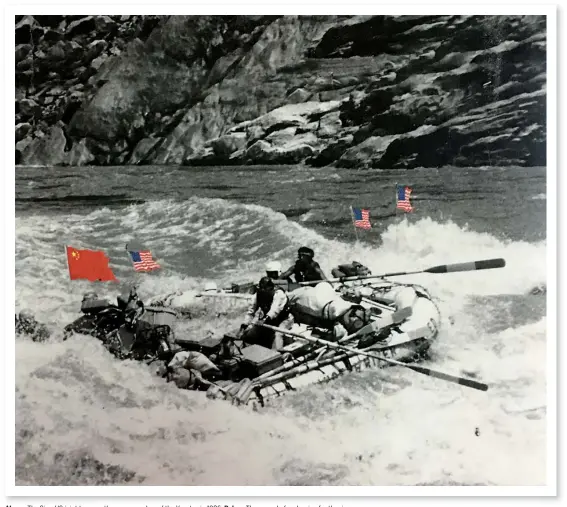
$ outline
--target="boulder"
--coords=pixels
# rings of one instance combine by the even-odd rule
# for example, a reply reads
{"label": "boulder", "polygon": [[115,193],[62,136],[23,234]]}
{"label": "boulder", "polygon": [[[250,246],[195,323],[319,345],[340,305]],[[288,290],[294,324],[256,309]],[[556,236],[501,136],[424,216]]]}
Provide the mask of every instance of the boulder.
{"label": "boulder", "polygon": [[32,128],[31,124],[27,123],[20,123],[15,126],[16,142],[17,143],[26,137],[31,130]]}
{"label": "boulder", "polygon": [[246,156],[249,160],[254,161],[260,163],[268,160],[272,151],[272,147],[270,143],[264,140],[260,140],[256,142],[246,150]]}
{"label": "boulder", "polygon": [[16,64],[20,62],[26,58],[31,51],[33,47],[29,44],[17,44],[15,50],[15,58]]}
{"label": "boulder", "polygon": [[20,155],[33,141],[32,137],[27,137],[23,139],[16,143],[16,150],[20,152]]}
{"label": "boulder", "polygon": [[94,16],[87,16],[80,19],[72,22],[67,26],[66,31],[66,35],[69,37],[74,37],[80,35],[84,35],[88,34],[92,32],[97,28]]}
{"label": "boulder", "polygon": [[339,159],[352,144],[354,138],[352,133],[329,144],[315,156],[309,159],[309,164],[316,167],[320,167],[328,165]]}
{"label": "boulder", "polygon": [[192,152],[183,159],[182,165],[193,166],[200,166],[221,165],[226,164],[227,159],[228,158],[216,155],[212,147],[209,146],[200,148]]}
{"label": "boulder", "polygon": [[239,132],[228,135],[225,135],[213,140],[209,143],[212,148],[214,155],[219,156],[226,157],[235,152],[245,147],[247,141],[245,133],[237,133]]}
{"label": "boulder", "polygon": [[36,21],[34,17],[29,15],[24,17],[15,25],[15,40],[16,44],[25,44],[29,43],[33,39],[35,43],[43,33],[43,29],[40,24]]}
{"label": "boulder", "polygon": [[88,45],[85,60],[92,60],[99,56],[102,52],[106,50],[108,46],[107,42],[99,39],[92,42]]}
{"label": "boulder", "polygon": [[315,152],[313,146],[301,143],[295,143],[280,147],[274,147],[266,141],[261,140],[254,143],[251,147],[246,150],[244,157],[247,163],[256,164],[297,164],[309,157],[313,156]]}
{"label": "boulder", "polygon": [[146,157],[151,150],[155,147],[158,142],[163,140],[160,138],[145,138],[140,140],[134,149],[130,158],[127,164],[133,165],[137,165],[143,163]]}
{"label": "boulder", "polygon": [[340,119],[340,111],[334,111],[336,112],[329,113],[321,117],[316,132],[317,136],[321,138],[327,138],[336,136],[340,131],[342,127],[342,123]]}
{"label": "boulder", "polygon": [[17,165],[22,164],[22,154],[33,141],[32,137],[27,137],[16,143],[15,148],[15,162]]}
{"label": "boulder", "polygon": [[65,149],[67,141],[61,128],[57,126],[49,127],[49,129],[44,137],[35,139],[22,150],[21,155],[21,163],[25,165],[39,165],[54,166],[61,165],[65,162],[66,156]]}
{"label": "boulder", "polygon": [[34,65],[34,60],[31,54],[29,54],[18,62],[16,65],[16,72],[17,74],[21,74],[26,71],[32,72],[31,71],[31,70]]}
{"label": "boulder", "polygon": [[395,138],[395,136],[383,136],[385,137],[372,136],[359,144],[350,148],[344,152],[337,162],[338,167],[355,168],[368,167],[372,159],[379,157],[386,152],[387,149],[390,144]]}
{"label": "boulder", "polygon": [[309,92],[302,88],[296,88],[286,99],[287,104],[296,104],[306,102],[312,97],[312,92]]}
{"label": "boulder", "polygon": [[280,146],[284,146],[290,142],[291,142],[295,135],[297,127],[292,126],[277,130],[272,132],[263,139],[268,142],[273,146],[276,147]]}
{"label": "boulder", "polygon": [[80,44],[73,40],[69,41],[65,41],[65,52],[69,60],[77,60],[82,57],[84,53],[84,49]]}
{"label": "boulder", "polygon": [[258,125],[252,125],[246,128],[246,133],[249,145],[253,144],[256,140],[260,140],[265,136],[266,132],[264,128]]}
{"label": "boulder", "polygon": [[109,34],[113,34],[117,32],[118,28],[117,22],[108,16],[103,15],[95,16],[95,23],[97,34],[104,33]]}
{"label": "boulder", "polygon": [[66,152],[66,157],[62,158],[61,165],[78,166],[84,166],[89,164],[95,161],[95,157],[87,147],[87,143],[85,139],[82,139],[77,142],[74,142],[71,148],[67,154]]}
{"label": "boulder", "polygon": [[46,29],[43,35],[43,41],[46,42],[51,43],[59,41],[63,39],[64,35],[61,31],[49,28],[47,29]]}
{"label": "boulder", "polygon": [[96,71],[99,71],[102,65],[107,61],[108,57],[109,56],[105,54],[101,54],[101,55],[91,61],[90,66],[90,67]]}
{"label": "boulder", "polygon": [[287,126],[300,125],[304,125],[309,122],[308,118],[313,115],[322,115],[331,111],[338,110],[341,102],[335,101],[321,103],[321,102],[310,101],[302,103],[286,105],[275,109],[265,114],[250,122],[245,122],[251,125],[258,125],[267,130],[276,125],[286,124]]}
{"label": "boulder", "polygon": [[332,89],[319,92],[319,100],[323,102],[336,101],[340,101],[346,98],[348,98],[349,94],[353,89],[353,87],[343,87],[345,88]]}
{"label": "boulder", "polygon": [[59,41],[51,47],[46,57],[48,61],[55,62],[65,60],[68,56],[67,50],[68,48],[64,41]]}
{"label": "boulder", "polygon": [[19,108],[20,115],[24,118],[30,118],[41,115],[41,109],[39,106],[34,100],[25,98],[21,100],[17,103]]}

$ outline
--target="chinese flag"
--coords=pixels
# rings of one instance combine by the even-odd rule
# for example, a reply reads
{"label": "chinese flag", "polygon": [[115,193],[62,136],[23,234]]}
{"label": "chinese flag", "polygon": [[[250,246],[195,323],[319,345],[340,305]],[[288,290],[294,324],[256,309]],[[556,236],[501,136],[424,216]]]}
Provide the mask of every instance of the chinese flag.
{"label": "chinese flag", "polygon": [[90,281],[118,281],[115,277],[109,265],[109,260],[103,251],[97,251],[85,249],[80,250],[67,246],[66,249],[70,276],[71,280],[82,279],[86,279]]}

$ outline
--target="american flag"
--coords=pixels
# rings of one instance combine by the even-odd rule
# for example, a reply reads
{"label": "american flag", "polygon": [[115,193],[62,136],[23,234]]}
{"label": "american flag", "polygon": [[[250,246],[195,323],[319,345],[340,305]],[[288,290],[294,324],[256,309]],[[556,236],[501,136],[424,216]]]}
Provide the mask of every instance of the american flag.
{"label": "american flag", "polygon": [[398,186],[396,195],[397,199],[397,204],[396,208],[403,210],[407,212],[412,212],[413,208],[409,200],[412,190],[410,187],[404,187]]}
{"label": "american flag", "polygon": [[369,213],[370,213],[368,209],[352,208],[354,219],[354,226],[363,229],[371,229],[371,226],[369,218]]}
{"label": "american flag", "polygon": [[150,251],[129,251],[129,254],[132,260],[135,271],[151,271],[160,268],[160,265],[156,263],[153,259]]}

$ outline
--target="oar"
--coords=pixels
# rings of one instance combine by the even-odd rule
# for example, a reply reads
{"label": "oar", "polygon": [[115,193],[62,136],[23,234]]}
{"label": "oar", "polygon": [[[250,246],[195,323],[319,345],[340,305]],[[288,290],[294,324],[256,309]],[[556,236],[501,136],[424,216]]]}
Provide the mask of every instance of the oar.
{"label": "oar", "polygon": [[232,299],[244,299],[249,300],[255,297],[251,294],[232,293],[218,292],[214,292],[204,292],[196,294],[195,297],[218,297]]}
{"label": "oar", "polygon": [[[310,361],[314,358],[319,356],[324,351],[329,349],[324,345],[297,359],[292,359],[278,368],[269,371],[255,378],[248,386],[238,397],[240,402],[246,403],[255,388],[271,385],[281,378],[286,378],[293,372],[294,377],[298,372],[309,371],[315,365],[324,366],[341,360],[356,355],[355,353],[341,353],[323,360],[317,359]],[[412,308],[408,307],[395,312],[390,312],[382,317],[380,320],[375,321],[352,334],[341,338],[337,343],[344,343],[352,340],[356,338],[361,338],[370,333],[375,333],[388,326],[401,323],[412,315]],[[405,342],[401,342],[397,344],[413,342],[418,336],[423,335],[430,329],[426,327],[413,331],[407,332],[408,338]],[[389,349],[390,345],[374,346],[373,350]]]}
{"label": "oar", "polygon": [[381,360],[396,365],[408,368],[419,373],[434,377],[475,389],[483,391],[488,391],[488,385],[473,380],[455,376],[440,372],[421,366],[409,363],[405,363],[386,358],[370,352],[366,352],[318,338],[308,337],[276,327],[265,324],[257,324],[269,329],[294,336],[301,339],[329,347],[348,352],[354,352],[361,355]]}
{"label": "oar", "polygon": [[[506,265],[505,260],[500,257],[495,259],[482,260],[463,263],[449,264],[435,266],[427,269],[414,271],[389,273],[377,275],[370,275],[343,277],[325,280],[330,283],[336,283],[348,281],[364,280],[368,279],[389,277],[423,273],[448,273],[480,270],[500,268]],[[322,279],[317,281],[300,282],[300,285],[313,285],[324,282]]]}
{"label": "oar", "polygon": [[[412,314],[412,308],[408,307],[395,312],[390,312],[382,318],[371,323],[352,334],[341,338],[337,343],[344,343],[371,333],[375,333],[386,327],[400,323],[409,318]],[[293,359],[289,362],[273,370],[267,372],[255,378],[253,382],[255,383],[276,374],[287,370],[309,360],[310,359],[317,356],[321,351],[327,348],[325,345],[310,352],[301,358],[297,359]],[[295,336],[304,336],[299,334]]]}
{"label": "oar", "polygon": [[[315,369],[319,369],[325,366],[339,362],[356,355],[361,351],[358,348],[356,352],[339,352],[334,356],[323,359],[310,360],[320,351],[327,348],[324,346],[302,357],[302,360],[294,359],[282,366],[266,373],[254,379],[243,392],[238,394],[238,402],[243,403],[247,403],[254,389],[259,388],[266,388],[278,382],[292,378]],[[406,332],[407,340],[396,343],[397,346],[412,342],[417,338],[424,336],[429,331],[429,327],[423,327],[418,329]],[[381,345],[371,345],[372,352],[375,352],[390,348],[390,344]],[[346,337],[336,343],[340,343],[350,338]]]}
{"label": "oar", "polygon": [[[259,388],[266,388],[278,382],[286,380],[295,377],[300,374],[308,372],[315,369],[320,369],[325,366],[336,363],[357,355],[361,350],[355,352],[339,352],[334,356],[323,359],[311,360],[311,353],[303,357],[304,361],[292,360],[291,364],[286,362],[285,368],[281,367],[256,378],[243,392],[238,394],[238,401],[246,404],[253,390]],[[397,343],[396,345],[412,342],[418,337],[427,332],[428,328],[422,328],[407,333],[408,337],[406,341]],[[372,351],[377,351],[389,348],[391,346],[387,344],[382,346],[372,346]],[[336,343],[340,343],[343,339]]]}

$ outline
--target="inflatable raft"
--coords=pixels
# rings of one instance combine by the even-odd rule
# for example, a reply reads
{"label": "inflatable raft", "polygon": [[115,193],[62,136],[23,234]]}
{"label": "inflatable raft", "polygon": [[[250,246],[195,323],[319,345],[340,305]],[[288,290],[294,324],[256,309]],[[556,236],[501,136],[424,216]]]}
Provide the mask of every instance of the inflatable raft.
{"label": "inflatable raft", "polygon": [[[309,385],[330,381],[346,373],[366,370],[372,368],[381,368],[389,364],[381,358],[402,361],[413,361],[423,356],[437,336],[441,320],[440,312],[427,293],[417,286],[381,282],[377,284],[363,286],[345,295],[345,299],[361,304],[370,311],[372,324],[380,332],[372,332],[350,339],[328,342],[328,331],[303,324],[295,324],[289,331],[290,340],[283,348],[277,351],[255,345],[241,349],[244,360],[252,364],[256,376],[249,376],[237,382],[221,381],[209,387],[208,392],[209,397],[224,398],[240,404],[258,404],[263,406],[273,398]],[[407,315],[403,320],[388,325],[396,315]]]}

